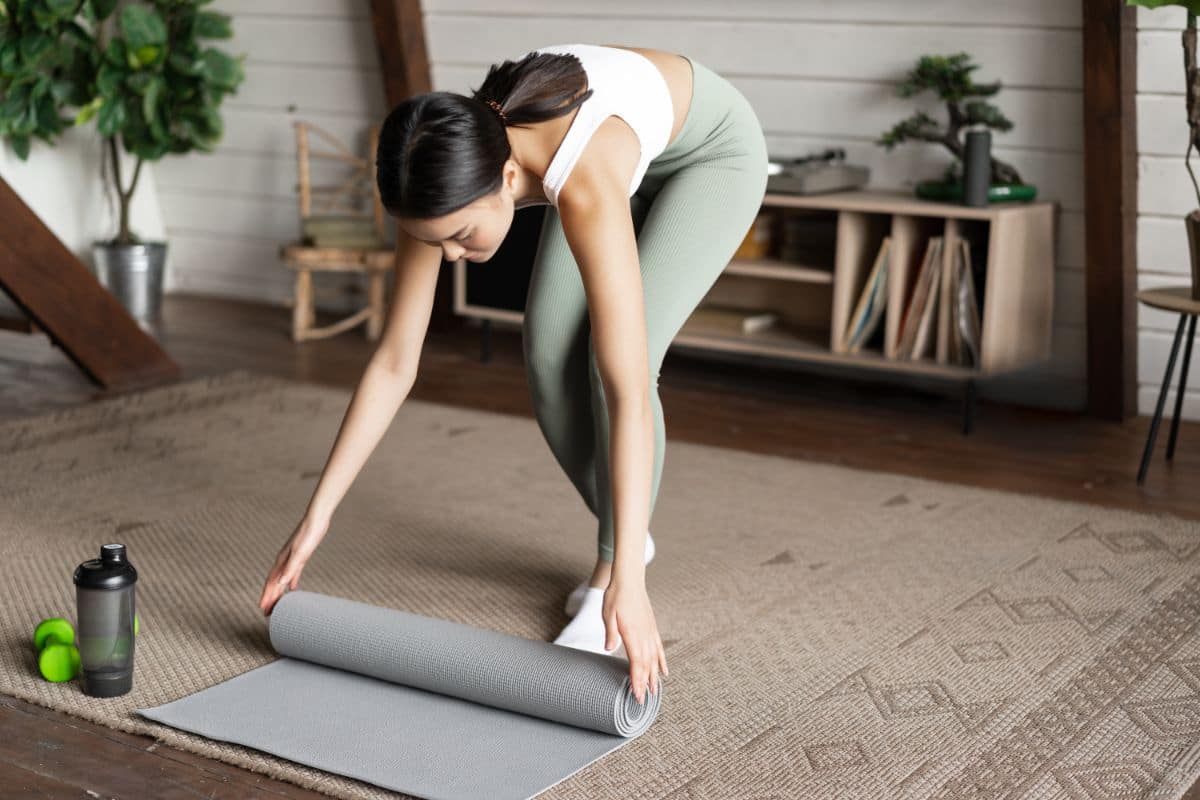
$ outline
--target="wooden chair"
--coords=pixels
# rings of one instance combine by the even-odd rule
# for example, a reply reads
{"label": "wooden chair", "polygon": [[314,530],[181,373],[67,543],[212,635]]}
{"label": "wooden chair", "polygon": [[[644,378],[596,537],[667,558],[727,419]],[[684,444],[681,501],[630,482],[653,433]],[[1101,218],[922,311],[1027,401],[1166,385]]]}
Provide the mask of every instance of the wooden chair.
{"label": "wooden chair", "polygon": [[[1179,319],[1143,455],[1137,477],[1137,484],[1142,485],[1149,464],[1162,414],[1167,393],[1169,389],[1180,344],[1186,342],[1177,394],[1166,453],[1166,458],[1169,462],[1173,457],[1184,395],[1186,390],[1188,370],[1196,328],[1197,318],[1200,314],[1200,286],[1186,285],[1141,290],[1137,292],[1137,299],[1144,304],[1164,311],[1178,313]],[[1188,329],[1185,336],[1185,323]]]}
{"label": "wooden chair", "polygon": [[[294,342],[330,337],[364,322],[367,340],[377,340],[383,329],[387,278],[394,267],[394,245],[388,243],[384,223],[385,214],[374,177],[374,157],[378,144],[379,126],[371,126],[369,134],[369,156],[363,157],[355,154],[340,140],[311,122],[297,121],[295,125],[301,240],[280,247],[279,254],[286,266],[295,272],[295,292],[292,301],[292,338]],[[364,273],[368,282],[366,306],[345,318],[323,327],[315,326],[313,276],[315,271]],[[327,159],[347,164],[353,170],[349,176],[329,184],[317,185],[313,183],[312,159]],[[334,151],[320,151],[310,148],[310,137],[315,135],[331,144]],[[365,212],[356,207],[366,196],[370,196],[370,210]]]}

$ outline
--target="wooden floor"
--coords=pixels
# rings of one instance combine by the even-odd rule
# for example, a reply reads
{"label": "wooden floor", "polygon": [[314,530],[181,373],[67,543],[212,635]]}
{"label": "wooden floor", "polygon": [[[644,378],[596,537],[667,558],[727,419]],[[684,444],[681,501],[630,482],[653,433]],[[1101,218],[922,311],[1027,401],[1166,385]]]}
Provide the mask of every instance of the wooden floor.
{"label": "wooden floor", "polygon": [[[1145,416],[1118,425],[1071,414],[979,402],[972,434],[960,434],[960,399],[951,387],[895,385],[825,373],[716,362],[672,351],[665,361],[659,381],[669,440],[692,442],[1112,506],[1200,518],[1200,423],[1183,423],[1173,463],[1163,460],[1168,425],[1160,429],[1159,444],[1144,487],[1136,486],[1135,475],[1149,425]],[[151,738],[122,733],[0,694],[0,797],[176,798],[325,797],[263,776],[155,744]],[[280,307],[174,294],[165,299],[160,342],[184,368],[185,380],[240,367],[353,390],[372,349],[359,329],[328,340],[293,345],[289,338],[289,311]],[[517,330],[494,329],[490,361],[481,364],[478,329],[429,337],[412,397],[532,417]],[[44,336],[0,331],[0,421],[112,396],[96,390]],[[1200,783],[1185,798],[1200,800]]]}

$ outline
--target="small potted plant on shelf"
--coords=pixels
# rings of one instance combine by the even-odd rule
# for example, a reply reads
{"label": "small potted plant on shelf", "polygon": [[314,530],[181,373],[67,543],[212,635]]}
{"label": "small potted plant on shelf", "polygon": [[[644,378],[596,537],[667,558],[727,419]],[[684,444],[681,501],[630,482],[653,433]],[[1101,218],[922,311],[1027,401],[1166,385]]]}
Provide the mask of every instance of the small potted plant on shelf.
{"label": "small potted plant on shelf", "polygon": [[[1191,179],[1198,203],[1200,203],[1200,185],[1190,163],[1190,156],[1193,148],[1200,149],[1200,71],[1197,67],[1197,38],[1196,21],[1200,11],[1200,0],[1125,0],[1128,6],[1141,6],[1151,9],[1167,6],[1178,6],[1187,10],[1186,25],[1181,35],[1185,84],[1186,116],[1189,130],[1187,150],[1184,155],[1184,163]],[[1192,297],[1200,301],[1200,208],[1193,210],[1183,218],[1188,237],[1192,276]]]}
{"label": "small potted plant on shelf", "polygon": [[[118,200],[118,231],[112,239],[92,243],[97,277],[141,323],[159,317],[167,242],[142,240],[131,228],[129,208],[144,163],[171,153],[210,152],[223,134],[223,124],[217,110],[224,96],[235,91],[244,78],[243,55],[232,57],[202,41],[232,37],[229,15],[200,9],[212,0],[153,0],[125,3],[117,13],[118,0],[0,0],[0,132],[22,161],[28,158],[33,137],[52,145],[63,130],[95,120],[103,140],[104,176]],[[126,188],[121,173],[118,147],[137,158]]]}
{"label": "small potted plant on shelf", "polygon": [[[898,96],[907,98],[927,90],[934,91],[947,106],[948,120],[945,128],[923,111],[918,111],[883,134],[875,143],[890,151],[896,145],[909,140],[932,142],[944,145],[955,157],[941,180],[920,181],[915,188],[916,196],[926,199],[959,202],[963,197],[962,157],[966,148],[959,134],[966,128],[984,128],[1007,132],[1014,126],[995,105],[978,98],[993,97],[1000,89],[1001,83],[975,84],[969,74],[978,68],[965,52],[947,56],[923,55],[897,88]],[[1032,200],[1036,195],[1036,187],[1024,183],[1014,167],[992,156],[990,160],[991,184],[988,191],[988,201],[1015,200]]]}

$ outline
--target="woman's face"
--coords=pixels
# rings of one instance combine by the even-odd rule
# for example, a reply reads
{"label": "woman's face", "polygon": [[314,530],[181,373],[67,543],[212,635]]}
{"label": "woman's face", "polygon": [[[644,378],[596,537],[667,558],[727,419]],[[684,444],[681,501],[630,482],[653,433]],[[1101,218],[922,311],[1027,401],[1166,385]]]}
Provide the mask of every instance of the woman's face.
{"label": "woman's face", "polygon": [[426,219],[397,217],[397,223],[409,235],[442,248],[444,258],[450,262],[462,258],[474,262],[487,261],[493,256],[505,238],[511,225],[514,213],[514,199],[512,182],[515,164],[510,160],[504,170],[504,178],[499,189],[474,201],[470,204],[444,216]]}

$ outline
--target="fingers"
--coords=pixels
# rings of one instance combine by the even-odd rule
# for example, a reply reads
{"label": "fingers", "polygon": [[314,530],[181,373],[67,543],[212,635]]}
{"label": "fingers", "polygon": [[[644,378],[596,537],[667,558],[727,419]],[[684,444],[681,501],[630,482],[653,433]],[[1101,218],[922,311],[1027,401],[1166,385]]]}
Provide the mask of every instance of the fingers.
{"label": "fingers", "polygon": [[606,592],[602,611],[605,627],[605,651],[612,651],[623,641],[630,666],[630,687],[638,702],[644,704],[647,692],[657,694],[660,688],[659,673],[666,675],[666,662],[661,640],[647,597],[644,607],[638,607],[636,601],[631,609],[628,604],[629,596],[619,597],[611,593],[612,585]]}
{"label": "fingers", "polygon": [[290,547],[285,547],[280,553],[268,577],[258,605],[265,615],[269,616],[275,604],[284,592],[285,587],[293,590],[297,587],[304,565],[300,564],[293,567]]}
{"label": "fingers", "polygon": [[605,626],[606,632],[604,649],[607,651],[615,650],[619,645],[623,636],[619,636],[619,632],[615,612],[605,615]]}
{"label": "fingers", "polygon": [[280,576],[286,564],[289,550],[286,545],[278,554],[265,582],[259,604],[260,608],[264,614],[269,614],[277,596],[277,587]]}
{"label": "fingers", "polygon": [[659,677],[660,664],[665,665],[660,636],[654,628],[647,632],[631,632],[622,627],[621,632],[630,666],[630,684],[635,697],[639,703],[645,703],[646,693],[657,694],[660,688]]}
{"label": "fingers", "polygon": [[[654,659],[647,656],[653,651],[644,644],[636,648],[636,655],[630,655],[630,680],[635,696],[639,703],[644,703],[647,693],[656,694],[658,690],[658,684],[657,667]],[[629,650],[628,643],[625,649]]]}
{"label": "fingers", "polygon": [[260,601],[260,607],[263,611],[265,615],[269,615],[282,593],[283,583],[273,575],[268,579],[268,583],[264,590],[263,595]]}
{"label": "fingers", "polygon": [[268,614],[274,603],[273,596],[275,587],[277,583],[276,576],[276,571],[272,570],[267,579],[264,585],[259,603],[260,608],[264,614]]}
{"label": "fingers", "polygon": [[259,602],[260,609],[268,616],[277,601],[287,589],[296,590],[307,560],[328,528],[327,521],[312,522],[306,517],[297,527],[291,538],[280,549],[270,571]]}
{"label": "fingers", "polygon": [[647,651],[647,655],[650,675],[649,682],[649,691],[653,694],[657,694],[659,687],[659,667],[657,637],[655,635]]}

